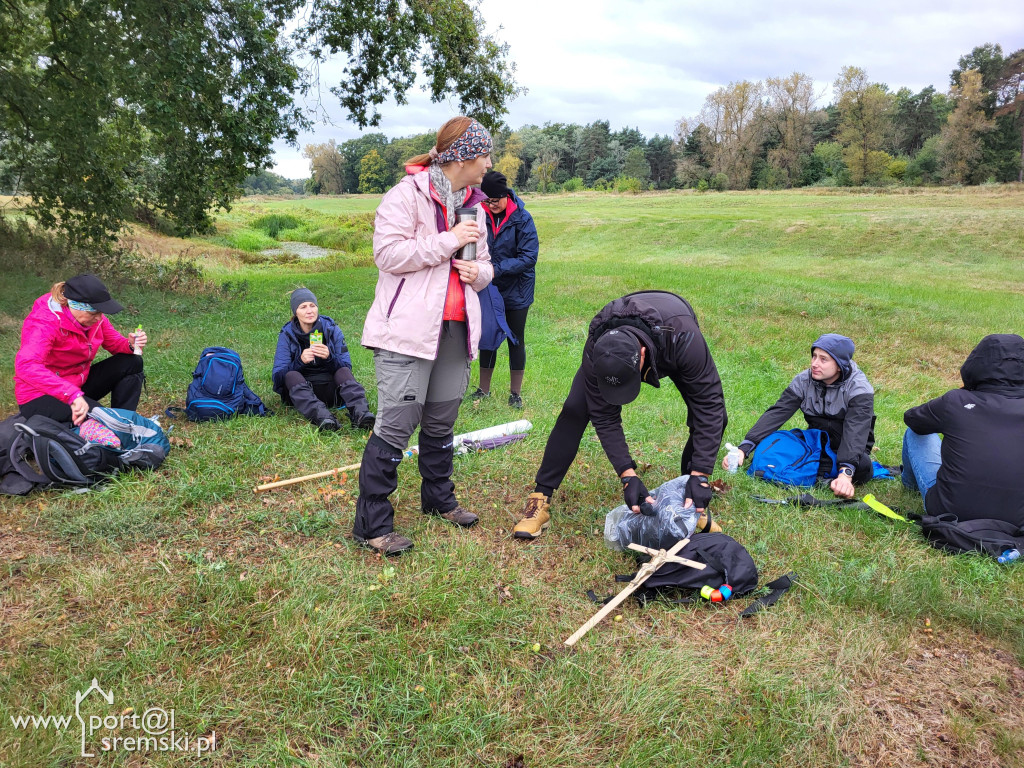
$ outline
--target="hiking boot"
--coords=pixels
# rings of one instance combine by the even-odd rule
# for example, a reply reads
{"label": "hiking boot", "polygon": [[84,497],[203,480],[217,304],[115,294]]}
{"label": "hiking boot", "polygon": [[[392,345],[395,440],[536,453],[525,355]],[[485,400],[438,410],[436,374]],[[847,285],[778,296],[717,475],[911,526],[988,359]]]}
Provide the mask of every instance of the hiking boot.
{"label": "hiking boot", "polygon": [[490,397],[490,393],[483,390],[479,387],[477,387],[470,397],[474,400],[478,401]]}
{"label": "hiking boot", "polygon": [[711,514],[706,510],[700,514],[697,522],[697,526],[695,532],[703,533],[708,532],[722,532],[721,526],[711,518]]}
{"label": "hiking boot", "polygon": [[356,541],[366,548],[372,549],[386,556],[394,556],[413,548],[413,542],[407,538],[393,531],[383,535],[367,539],[363,539],[357,536],[354,537]]}
{"label": "hiking boot", "polygon": [[362,410],[349,410],[349,417],[353,428],[369,431],[375,426],[375,415],[368,410]]}
{"label": "hiking boot", "polygon": [[340,425],[336,419],[332,416],[331,416],[320,421],[317,425],[317,430],[325,432],[334,432],[339,431]]}
{"label": "hiking boot", "polygon": [[508,405],[513,408],[518,409],[523,409],[523,401],[520,394],[512,392],[508,399]]}
{"label": "hiking boot", "polygon": [[425,514],[433,515],[440,517],[457,526],[465,528],[471,527],[477,523],[479,519],[477,515],[468,511],[460,505],[447,512],[443,513],[433,510],[424,510]]}
{"label": "hiking boot", "polygon": [[539,537],[550,524],[549,504],[549,498],[540,492],[534,492],[529,495],[524,512],[523,518],[517,523],[513,530],[513,538],[526,539],[533,539]]}

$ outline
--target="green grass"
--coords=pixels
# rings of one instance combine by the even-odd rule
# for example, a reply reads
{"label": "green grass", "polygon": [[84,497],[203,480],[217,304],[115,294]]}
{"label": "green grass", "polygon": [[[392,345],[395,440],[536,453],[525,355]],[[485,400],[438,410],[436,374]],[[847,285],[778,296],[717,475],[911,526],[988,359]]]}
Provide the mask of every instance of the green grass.
{"label": "green grass", "polygon": [[[568,653],[561,644],[595,609],[583,593],[615,591],[612,575],[633,571],[632,560],[603,547],[602,516],[619,502],[619,487],[591,430],[554,503],[554,527],[527,546],[509,538],[578,359],[589,320],[606,301],[633,290],[654,287],[679,292],[695,306],[724,382],[734,444],[808,359],[810,342],[822,331],[844,331],[858,342],[856,359],[876,388],[878,459],[897,463],[904,410],[958,385],[958,367],[982,335],[1024,328],[1024,190],[1000,187],[912,194],[758,193],[526,197],[542,238],[536,301],[529,318],[524,414],[505,407],[507,358],[501,353],[491,400],[462,407],[458,432],[527,417],[536,425],[527,442],[457,460],[455,482],[462,503],[482,514],[479,527],[463,532],[419,515],[417,469],[403,462],[396,501],[398,529],[416,541],[413,553],[387,563],[356,547],[350,538],[356,478],[256,496],[251,489],[263,477],[299,475],[359,461],[365,434],[319,435],[273,396],[268,379],[277,332],[288,316],[288,291],[305,284],[347,333],[356,373],[376,402],[371,354],[357,344],[377,276],[367,256],[208,271],[222,293],[195,298],[142,290],[117,294],[128,309],[114,323],[125,331],[142,322],[150,336],[144,414],[181,402],[200,349],[217,343],[240,351],[249,383],[278,413],[272,418],[173,427],[180,443],[157,473],[124,477],[91,494],[51,493],[0,501],[0,718],[0,765],[75,765],[74,734],[14,731],[8,714],[67,713],[93,676],[116,693],[115,708],[175,707],[179,732],[218,734],[219,749],[202,764],[242,766],[507,766],[595,766],[1020,765],[1024,731],[1024,566],[1004,567],[980,557],[948,557],[928,547],[914,529],[859,512],[758,506],[749,494],[772,491],[739,474],[715,505],[726,530],[750,549],[765,582],[793,569],[801,581],[778,605],[753,620],[736,621],[747,598],[723,606],[624,606],[622,623],[604,622]],[[626,435],[649,486],[675,476],[685,435],[685,407],[669,383],[624,409]],[[279,229],[279,238],[314,229],[340,239],[349,215],[371,213],[377,198],[244,201],[221,220],[225,233],[252,230],[260,216],[293,216],[302,226]],[[0,301],[0,403],[13,412],[12,368],[22,316],[58,275],[9,274]],[[921,502],[894,482],[866,487],[889,505],[918,512]],[[198,758],[153,754],[147,765],[199,764]],[[138,765],[124,756],[101,758],[109,765]]]}

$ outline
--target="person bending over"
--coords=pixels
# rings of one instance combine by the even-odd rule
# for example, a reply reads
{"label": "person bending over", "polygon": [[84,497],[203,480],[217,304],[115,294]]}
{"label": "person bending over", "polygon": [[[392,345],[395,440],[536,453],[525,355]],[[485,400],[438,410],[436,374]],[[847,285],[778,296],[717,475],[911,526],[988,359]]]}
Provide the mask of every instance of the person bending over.
{"label": "person bending over", "polygon": [[574,460],[587,424],[592,422],[608,458],[622,483],[625,502],[634,512],[641,512],[641,504],[654,502],[636,470],[622,428],[621,407],[637,398],[642,382],[657,388],[665,376],[673,382],[686,404],[689,435],[681,456],[681,473],[690,475],[686,496],[702,513],[711,499],[710,478],[727,421],[721,380],[690,303],[675,294],[663,291],[642,291],[611,301],[592,320],[579,369],[551,433],[521,520],[514,528],[515,538],[532,539],[540,536],[550,523],[550,499]]}
{"label": "person bending over", "polygon": [[[738,447],[740,451],[740,465],[762,440],[785,424],[798,410],[802,412],[809,428],[822,430],[827,434],[830,446],[837,456],[838,475],[831,480],[830,487],[835,495],[845,498],[853,498],[856,485],[871,479],[873,472],[871,452],[874,442],[874,391],[866,376],[852,360],[855,349],[854,342],[846,336],[830,333],[819,337],[811,346],[811,367],[796,375],[774,405],[766,411],[750,430]],[[823,453],[820,477],[830,477],[833,472],[831,458]]]}

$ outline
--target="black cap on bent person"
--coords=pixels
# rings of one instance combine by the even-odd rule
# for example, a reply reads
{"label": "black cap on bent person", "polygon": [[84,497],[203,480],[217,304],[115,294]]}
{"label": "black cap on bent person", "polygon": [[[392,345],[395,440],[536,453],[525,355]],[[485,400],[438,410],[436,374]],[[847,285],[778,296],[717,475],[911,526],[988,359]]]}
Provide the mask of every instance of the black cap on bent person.
{"label": "black cap on bent person", "polygon": [[121,304],[112,299],[106,287],[99,278],[92,274],[86,273],[71,278],[64,283],[63,292],[65,298],[90,305],[97,311],[106,314],[115,314],[121,312],[124,308]]}
{"label": "black cap on bent person", "polygon": [[638,396],[642,382],[640,364],[641,343],[633,334],[626,330],[612,329],[601,335],[594,344],[592,356],[594,370],[602,397],[611,405],[624,405],[634,400]]}

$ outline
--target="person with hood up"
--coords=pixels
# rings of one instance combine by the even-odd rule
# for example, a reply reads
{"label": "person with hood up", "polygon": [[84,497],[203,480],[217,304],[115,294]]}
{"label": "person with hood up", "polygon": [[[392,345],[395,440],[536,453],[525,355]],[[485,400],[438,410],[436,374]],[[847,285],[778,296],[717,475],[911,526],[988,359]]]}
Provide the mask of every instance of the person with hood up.
{"label": "person with hood up", "polygon": [[346,407],[353,428],[370,430],[376,418],[369,408],[364,387],[354,377],[350,355],[341,329],[331,318],[320,314],[316,296],[309,289],[299,288],[292,292],[290,299],[292,317],[280,330],[272,371],[273,387],[286,405],[292,405],[307,419],[323,431],[337,431],[340,425],[330,408]]}
{"label": "person with hood up", "polygon": [[[481,309],[477,293],[484,290],[493,278],[482,210],[476,205],[487,196],[476,187],[491,166],[492,139],[484,127],[472,118],[460,116],[446,122],[439,131],[433,149],[406,162],[407,175],[384,196],[376,212],[373,242],[374,259],[379,271],[374,300],[365,321],[361,343],[374,351],[378,391],[378,411],[374,429],[363,453],[353,534],[356,541],[383,554],[394,555],[411,548],[413,542],[394,531],[394,509],[388,497],[397,489],[398,467],[412,432],[420,427],[418,462],[421,478],[421,510],[460,527],[471,527],[479,518],[457,502],[452,481],[454,424],[469,383],[471,361],[477,353],[481,329]],[[454,258],[467,243],[477,243],[475,260]],[[476,207],[476,220],[456,221],[456,210]]]}
{"label": "person with hood up", "polygon": [[643,383],[659,389],[661,378],[669,377],[687,406],[688,438],[681,455],[681,474],[690,475],[686,488],[687,504],[692,501],[699,513],[704,511],[713,496],[710,481],[727,419],[721,380],[690,303],[677,295],[666,291],[651,290],[633,293],[608,303],[591,321],[580,365],[549,438],[535,480],[535,491],[528,496],[521,521],[513,529],[515,539],[535,539],[550,525],[550,500],[575,459],[587,424],[591,422],[622,487],[625,504],[637,514],[654,501],[639,475],[624,436],[621,407],[637,399]]}
{"label": "person with hood up", "polygon": [[[504,310],[504,318],[512,335],[509,339],[510,394],[507,404],[514,408],[523,408],[521,393],[526,364],[525,328],[528,311],[534,300],[535,269],[539,248],[537,232],[533,219],[523,203],[507,185],[507,179],[501,172],[491,170],[485,174],[480,188],[488,196],[484,203],[487,212],[488,244],[494,271],[493,285],[500,294]],[[474,399],[488,398],[500,342],[491,349],[482,338],[480,354],[480,383],[473,395]]]}
{"label": "person with hood up", "polygon": [[1024,424],[1024,338],[1015,334],[987,335],[969,355],[960,370],[963,386],[905,412],[904,421],[907,426],[903,446],[903,482],[908,488],[921,492],[928,515],[954,514],[961,521],[975,519],[1000,519],[1024,528]]}
{"label": "person with hood up", "polygon": [[[811,346],[811,366],[795,376],[774,405],[766,411],[749,431],[739,446],[741,464],[762,440],[783,426],[798,410],[802,412],[809,428],[821,430],[828,435],[829,443],[838,460],[838,474],[829,485],[835,495],[845,498],[854,498],[856,485],[871,479],[874,473],[871,452],[874,442],[874,391],[866,376],[852,360],[855,349],[854,341],[847,337],[832,332],[819,337]],[[831,459],[823,452],[821,477],[828,478],[832,471]]]}
{"label": "person with hood up", "polygon": [[[142,355],[133,353],[146,345],[148,336],[141,330],[124,336],[115,329],[107,316],[122,312],[123,306],[112,298],[105,285],[93,274],[81,274],[53,285],[50,291],[36,299],[22,327],[21,344],[15,358],[15,397],[24,418],[40,413],[56,421],[80,425],[102,397],[110,395],[112,407],[135,411],[138,407],[144,380]],[[112,355],[93,366],[93,361],[101,348]]]}

